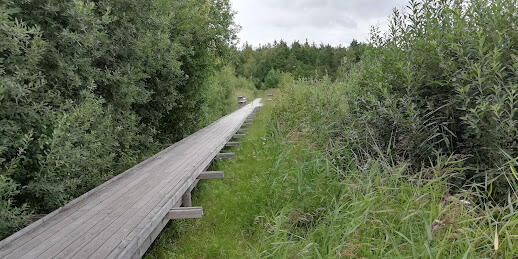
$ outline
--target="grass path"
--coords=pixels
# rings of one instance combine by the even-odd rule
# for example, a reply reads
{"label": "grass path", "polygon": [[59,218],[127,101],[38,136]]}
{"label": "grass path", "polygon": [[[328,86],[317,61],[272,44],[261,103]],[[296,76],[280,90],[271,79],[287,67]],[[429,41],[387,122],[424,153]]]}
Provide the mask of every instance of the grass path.
{"label": "grass path", "polygon": [[249,245],[254,231],[254,223],[263,209],[264,201],[268,199],[265,189],[261,187],[265,172],[272,166],[274,154],[268,151],[265,137],[268,120],[271,111],[269,106],[260,111],[241,146],[229,149],[237,155],[235,159],[219,161],[213,166],[213,170],[221,170],[225,172],[225,178],[218,180],[206,180],[201,183],[193,194],[193,206],[203,206],[205,216],[201,219],[177,221],[168,225],[157,239],[146,255],[147,258],[179,258],[250,257],[255,253]]}
{"label": "grass path", "polygon": [[[306,133],[287,126],[286,121],[298,126],[302,122],[295,117],[281,117],[282,105],[276,105],[274,113],[270,104],[260,110],[241,147],[229,149],[237,154],[236,158],[217,162],[212,169],[225,171],[225,179],[202,181],[194,194],[193,206],[203,206],[205,215],[202,219],[175,221],[164,230],[148,252],[145,258],[365,258],[516,258],[517,245],[510,236],[516,232],[516,218],[506,219],[509,232],[501,232],[502,241],[498,253],[493,250],[495,229],[491,229],[492,223],[498,221],[491,214],[479,215],[477,209],[465,205],[459,198],[451,199],[446,207],[443,200],[447,183],[440,179],[424,180],[418,177],[409,178],[402,167],[388,167],[381,161],[374,160],[363,167],[336,168],[324,151],[312,145]],[[352,161],[353,158],[343,157],[342,161]],[[291,108],[293,102],[284,102]]]}

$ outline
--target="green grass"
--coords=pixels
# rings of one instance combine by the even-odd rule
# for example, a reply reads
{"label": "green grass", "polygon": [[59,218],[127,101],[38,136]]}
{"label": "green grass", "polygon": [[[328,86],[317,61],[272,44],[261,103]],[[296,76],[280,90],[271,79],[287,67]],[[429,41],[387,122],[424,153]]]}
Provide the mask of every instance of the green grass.
{"label": "green grass", "polygon": [[[518,218],[517,213],[510,213],[506,218],[498,218],[498,211],[466,203],[471,194],[451,196],[444,204],[444,195],[448,184],[440,178],[427,179],[422,175],[408,177],[406,164],[395,167],[387,165],[384,161],[374,160],[362,167],[352,166],[347,170],[336,167],[326,152],[313,143],[308,133],[285,127],[290,124],[279,120],[280,116],[273,116],[278,106],[267,105],[260,112],[241,147],[231,149],[238,155],[235,159],[221,161],[212,169],[225,171],[225,179],[203,181],[194,194],[194,206],[203,206],[205,214],[202,219],[177,221],[169,225],[162,233],[148,252],[146,258],[338,258],[512,258],[517,256],[518,244],[516,239]],[[437,174],[455,166],[451,161],[438,161],[431,171]],[[495,252],[495,226],[498,226],[499,250]]]}
{"label": "green grass", "polygon": [[264,185],[264,174],[275,161],[271,161],[276,154],[267,155],[271,145],[264,137],[266,133],[267,118],[270,112],[269,108],[263,108],[256,118],[241,147],[231,148],[232,152],[236,152],[237,157],[231,160],[224,160],[213,165],[213,170],[221,170],[225,172],[225,178],[221,180],[210,180],[202,181],[194,193],[193,206],[203,206],[205,216],[199,220],[191,220],[177,221],[167,227],[161,234],[146,256],[150,258],[162,258],[175,257],[182,258],[205,257],[238,257],[249,256],[253,253],[248,243],[249,238],[254,230],[254,221],[260,214],[264,200],[268,198],[265,189],[257,184]]}

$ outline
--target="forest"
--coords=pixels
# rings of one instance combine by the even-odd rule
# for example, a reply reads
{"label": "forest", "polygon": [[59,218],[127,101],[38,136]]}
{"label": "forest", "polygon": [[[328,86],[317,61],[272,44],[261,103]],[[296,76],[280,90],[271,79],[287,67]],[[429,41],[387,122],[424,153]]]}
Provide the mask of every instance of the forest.
{"label": "forest", "polygon": [[366,44],[353,40],[348,48],[340,46],[336,47],[320,44],[319,46],[306,42],[301,44],[295,40],[289,47],[287,43],[282,41],[254,48],[246,43],[235,57],[233,63],[236,69],[237,74],[254,82],[258,89],[278,88],[282,79],[290,78],[301,79],[306,78],[319,79],[328,78],[334,81],[338,74],[344,72],[339,70],[345,67],[344,64],[353,64],[359,61]]}
{"label": "forest", "polygon": [[176,142],[236,108],[236,95],[252,98],[269,93],[274,96],[258,117],[260,124],[252,126],[249,137],[238,150],[242,155],[232,162],[215,164],[215,170],[224,170],[231,182],[205,183],[195,197],[209,212],[202,221],[170,223],[146,256],[150,258],[264,257],[357,258],[405,257],[418,258],[516,258],[518,254],[518,66],[518,4],[517,0],[409,0],[403,12],[395,8],[386,31],[373,27],[369,40],[339,45],[278,41],[258,46],[238,42],[235,15],[228,0],[44,0],[2,1],[0,6],[0,238],[4,238],[30,223],[33,218],[54,210],[159,151],[163,144]]}

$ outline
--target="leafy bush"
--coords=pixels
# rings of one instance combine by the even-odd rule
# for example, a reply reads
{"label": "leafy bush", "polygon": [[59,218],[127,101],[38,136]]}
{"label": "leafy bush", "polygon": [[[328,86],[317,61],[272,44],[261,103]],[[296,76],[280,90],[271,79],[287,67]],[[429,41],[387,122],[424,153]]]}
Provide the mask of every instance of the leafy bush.
{"label": "leafy bush", "polygon": [[[194,131],[209,121],[204,113],[210,105],[218,115],[230,109],[228,100],[207,98],[207,93],[213,90],[207,82],[221,69],[235,38],[235,28],[229,2],[225,0],[150,1],[128,0],[108,0],[92,1],[78,0],[20,1],[9,0],[0,2],[0,168],[2,203],[0,210],[2,221],[0,238],[19,227],[27,218],[22,216],[32,210],[38,213],[47,213],[133,165],[148,152],[156,151],[164,142],[168,143]],[[226,96],[232,88],[220,85]],[[14,220],[14,215],[21,215],[20,220]]]}
{"label": "leafy bush", "polygon": [[229,113],[237,108],[237,103],[236,94],[246,96],[251,100],[256,94],[256,89],[254,84],[249,80],[235,75],[235,71],[232,66],[226,65],[221,71],[210,77],[206,83],[208,84],[207,91],[204,92],[207,105],[201,114],[203,118],[204,123],[207,124],[224,115]]}
{"label": "leafy bush", "polygon": [[271,69],[266,76],[263,85],[262,83],[262,88],[265,89],[277,88],[279,87],[280,79],[280,73],[275,70],[276,69]]}
{"label": "leafy bush", "polygon": [[366,50],[360,63],[351,67],[343,77],[345,97],[341,100],[348,112],[338,126],[341,130],[334,135],[363,154],[376,154],[387,151],[395,161],[411,161],[417,170],[433,161],[435,156],[455,154],[465,169],[454,181],[458,186],[474,183],[485,191],[488,198],[507,202],[508,192],[515,188],[518,179],[511,171],[516,165],[518,154],[517,102],[518,94],[518,64],[517,31],[509,28],[518,28],[518,6],[515,0],[488,1],[484,0],[458,1],[448,0],[427,0],[423,1],[410,1],[408,13],[402,14],[396,11],[392,19],[389,33],[385,36],[374,32],[371,39],[372,46]]}

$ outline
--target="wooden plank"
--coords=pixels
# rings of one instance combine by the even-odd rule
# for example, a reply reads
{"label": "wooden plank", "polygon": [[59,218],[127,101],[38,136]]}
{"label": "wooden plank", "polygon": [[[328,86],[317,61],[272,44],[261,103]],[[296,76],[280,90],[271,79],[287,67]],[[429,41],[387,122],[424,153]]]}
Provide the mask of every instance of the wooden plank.
{"label": "wooden plank", "polygon": [[233,147],[240,146],[243,144],[240,142],[228,142],[224,145],[227,147]]}
{"label": "wooden plank", "polygon": [[224,172],[222,171],[207,171],[200,174],[197,179],[203,180],[204,179],[220,179],[224,178]]}
{"label": "wooden plank", "polygon": [[[102,244],[99,250],[90,255],[93,257],[102,257],[110,252],[110,248],[120,243],[120,240],[128,236],[127,231],[132,231],[142,220],[136,217],[136,219],[129,222],[124,221],[123,218],[120,219],[118,225],[114,225],[114,229],[124,227],[124,232],[116,232],[115,237],[110,237],[108,242],[101,243],[104,238],[99,240],[95,240],[98,244]],[[158,213],[164,205],[157,205],[149,204],[154,207],[153,211],[149,212],[146,212],[148,210],[141,210],[139,211],[147,213],[150,221],[146,220],[145,222],[150,222],[144,224],[145,229],[138,232],[151,232],[157,221],[151,221],[156,213]],[[180,186],[181,191],[177,191],[175,195],[179,198],[186,190],[181,187],[186,185],[186,189],[192,182],[192,181],[186,179],[189,177],[183,177],[182,181],[176,186]],[[165,197],[160,204],[167,201],[171,199],[170,196],[166,196],[167,193],[171,193],[171,190],[162,194],[157,195],[160,197]],[[87,252],[94,248],[94,247],[98,245],[90,245],[86,248],[82,249],[83,252]],[[201,143],[206,144],[214,140],[213,136],[209,141],[205,140],[199,142]],[[134,237],[129,237],[131,238],[126,238],[128,243],[132,242]],[[203,151],[200,146],[197,151],[198,153]],[[196,158],[198,156],[194,155],[187,157],[192,157]],[[136,241],[140,240],[138,235]],[[80,253],[79,255],[81,258],[82,256]],[[189,168],[193,168],[190,165]],[[146,207],[150,207],[147,204]],[[111,231],[105,231],[108,233]],[[141,214],[145,216],[146,214]],[[187,180],[189,183],[186,183]]]}
{"label": "wooden plank", "polygon": [[[70,240],[72,238],[70,236],[66,236],[66,240]],[[128,197],[122,197],[127,199],[123,199],[123,202],[125,200],[129,200]],[[130,191],[134,191],[133,192],[137,190],[133,189]],[[74,233],[74,234],[78,231],[76,231],[72,233]],[[143,197],[138,197],[141,198]],[[119,204],[118,202],[117,204]],[[82,223],[81,225],[83,225]]]}
{"label": "wooden plank", "polygon": [[[159,161],[161,155],[169,151],[162,151],[162,152],[131,169],[113,178],[107,182],[61,208],[64,210],[59,209],[53,212],[43,219],[43,222],[39,224],[32,224],[14,235],[20,233],[20,235],[26,234],[24,231],[30,232],[28,236],[24,242],[17,241],[15,244],[8,247],[22,252],[31,250],[33,246],[38,244],[47,245],[55,237],[60,235],[54,231],[50,231],[54,228],[65,232],[67,228],[74,228],[74,233],[77,233],[74,220],[78,219],[82,219],[90,215],[99,216],[100,212],[98,208],[102,206],[108,206],[113,207],[108,202],[113,201],[117,197],[122,198],[122,201],[126,201],[128,197],[121,197],[111,191],[122,191],[127,190],[138,191],[132,186],[139,183],[135,180],[133,184],[128,184],[136,177],[141,178],[147,174],[136,174],[141,170],[147,169],[150,164]],[[2,243],[12,241],[8,239],[3,239]],[[0,256],[5,251],[0,247]],[[120,202],[115,200],[115,204],[123,204]],[[12,250],[5,250],[8,255]],[[181,143],[176,143],[175,146],[179,147]],[[79,225],[85,225],[80,220]],[[65,236],[68,240],[73,237]],[[120,189],[118,185],[125,187]],[[99,196],[98,193],[104,193]],[[51,218],[45,221],[47,217]],[[10,254],[15,258],[17,256]],[[63,218],[60,221],[59,217]],[[31,237],[36,235],[36,238]]]}
{"label": "wooden plank", "polygon": [[241,109],[220,119],[207,127],[186,138],[111,180],[34,223],[10,237],[0,242],[0,258],[36,257],[40,258],[71,257],[141,257],[155,237],[151,238],[153,233],[157,235],[164,225],[164,218],[172,207],[181,202],[181,197],[187,190],[191,191],[197,181],[197,177],[204,172],[213,159],[241,127],[241,122],[260,104],[255,101]]}
{"label": "wooden plank", "polygon": [[189,187],[188,191],[190,192],[196,187],[199,182],[199,178],[195,180],[193,184]]}
{"label": "wooden plank", "polygon": [[191,192],[189,191],[185,193],[184,194],[182,197],[182,206],[185,207],[191,207],[192,205],[192,201]]}
{"label": "wooden plank", "polygon": [[243,129],[239,129],[238,132],[239,133],[247,133],[248,131],[248,129],[242,128]]}
{"label": "wooden plank", "polygon": [[247,136],[244,134],[235,134],[234,133],[233,138],[239,139],[244,138]]}
{"label": "wooden plank", "polygon": [[235,153],[229,152],[231,153],[221,153],[217,154],[215,158],[218,159],[233,158],[235,157]]}
{"label": "wooden plank", "polygon": [[245,127],[249,127],[253,125],[250,123],[243,123],[242,126]]}
{"label": "wooden plank", "polygon": [[[138,193],[138,189],[129,189],[130,195],[134,195],[135,194],[137,198],[136,200],[140,203],[141,203],[145,202],[147,198],[145,198],[145,197],[153,194],[155,192],[149,190],[144,192],[144,197],[143,195]],[[74,240],[73,236],[70,235],[70,234],[64,237],[64,241],[60,241],[58,247],[51,249],[47,250],[46,253],[50,253],[55,249],[59,249],[60,246],[65,246],[69,245],[70,240]],[[161,176],[160,179],[155,178],[153,182],[148,182],[147,181],[145,185],[142,186],[154,187],[160,184],[156,184],[158,183],[162,183],[162,185],[170,186],[167,181],[164,181]],[[118,213],[114,213],[108,214],[109,218],[105,218],[104,222],[105,222],[114,216],[121,219],[119,220],[123,222],[127,222],[128,221],[121,216],[124,214],[120,214],[117,212]],[[180,151],[181,152],[186,152],[181,150],[187,148],[188,148],[194,151],[190,151],[195,153],[196,149],[193,149],[192,145],[188,143],[183,144],[185,145],[181,145],[177,147]],[[95,221],[93,221],[95,224],[95,228],[88,230],[89,232],[96,231],[95,229],[98,229],[107,230],[112,228],[107,228],[103,225],[99,225],[99,223],[95,223]],[[109,205],[114,207],[118,210],[116,210],[111,207],[110,206],[110,210],[115,211],[113,212],[120,210],[120,205],[119,207],[120,202],[117,202],[116,205],[117,206]],[[122,196],[123,202],[122,204],[126,204],[126,200],[131,200],[135,201],[135,198],[132,199],[127,196]],[[73,235],[77,235],[83,232],[77,230],[72,233],[72,235]],[[129,211],[125,214],[134,216],[133,212]],[[94,244],[96,242],[101,242],[99,241],[103,238],[99,238],[94,240]],[[83,226],[81,227],[90,225],[90,223],[86,224],[84,223],[79,224]],[[154,171],[158,168],[152,167],[151,166],[150,171]],[[162,170],[162,174],[166,174],[169,172],[166,170]],[[82,242],[81,239],[76,239],[77,241],[75,242]],[[172,161],[173,163],[177,163],[179,161]],[[170,168],[170,166],[165,166],[166,168]],[[164,162],[168,162],[166,159],[165,161],[161,161]],[[87,234],[90,235],[95,235],[93,234]],[[138,217],[134,217],[132,218],[136,218]],[[156,196],[156,191],[155,194]]]}
{"label": "wooden plank", "polygon": [[191,207],[192,205],[192,193],[193,189],[197,186],[198,183],[200,178],[198,176],[198,179],[194,181],[194,182],[186,191],[182,197],[182,206],[185,207]]}
{"label": "wooden plank", "polygon": [[[230,128],[230,129],[227,127],[222,127],[227,130],[225,130],[225,134],[228,134],[235,130],[236,129]],[[216,152],[221,149],[223,148],[225,143],[223,143],[217,148]],[[208,159],[207,162],[204,166],[203,168],[206,168],[210,163],[210,161]],[[231,137],[232,135],[227,135],[229,136],[225,139],[223,140],[228,141]],[[208,157],[213,157],[217,154],[215,152],[214,155]],[[203,149],[199,151],[202,152],[206,149]],[[238,125],[234,126],[236,127],[240,126]],[[132,238],[127,239],[130,240],[132,240]],[[144,230],[142,231],[146,231],[148,230]],[[135,238],[139,238],[138,236]],[[96,255],[98,254],[94,254],[94,256]],[[154,214],[149,214],[152,215]],[[152,224],[151,226],[153,226]],[[115,254],[117,254],[116,252]],[[213,137],[212,138],[213,140]]]}
{"label": "wooden plank", "polygon": [[201,218],[203,215],[203,211],[202,207],[182,207],[178,208],[174,208],[169,211],[167,215],[167,218],[171,220],[180,219],[190,219]]}

